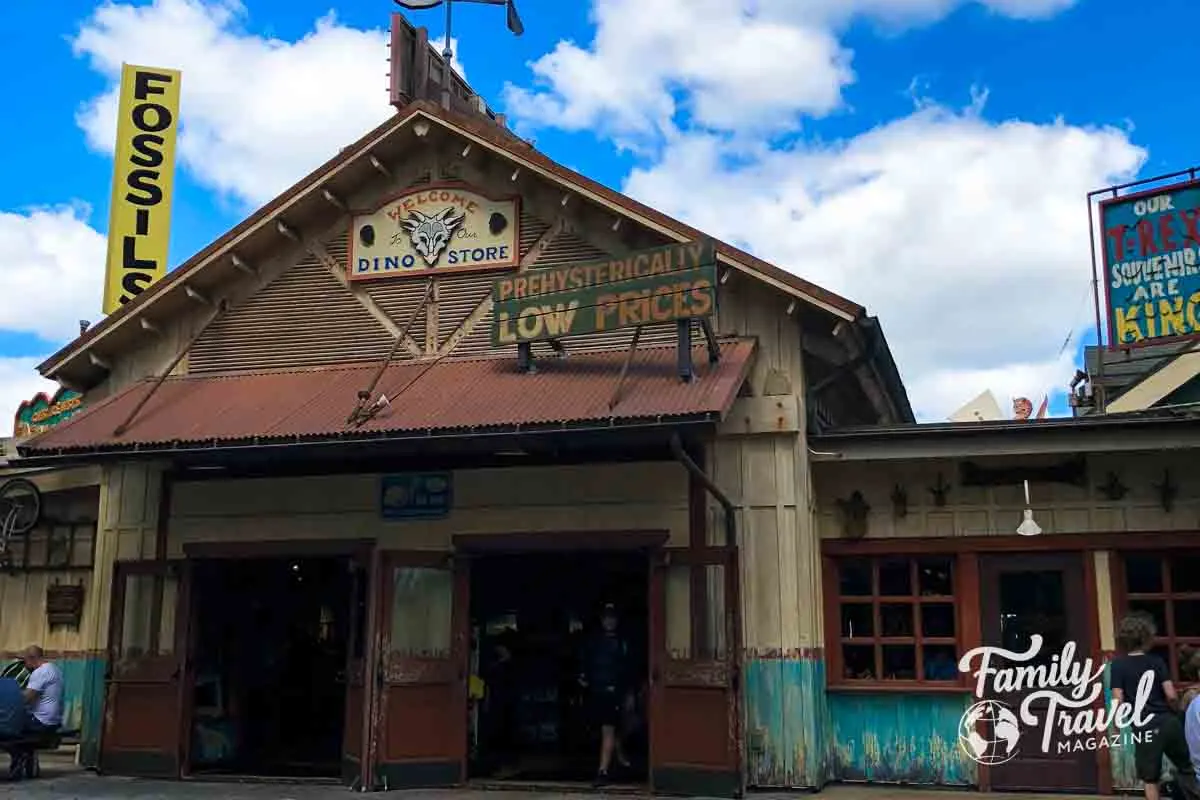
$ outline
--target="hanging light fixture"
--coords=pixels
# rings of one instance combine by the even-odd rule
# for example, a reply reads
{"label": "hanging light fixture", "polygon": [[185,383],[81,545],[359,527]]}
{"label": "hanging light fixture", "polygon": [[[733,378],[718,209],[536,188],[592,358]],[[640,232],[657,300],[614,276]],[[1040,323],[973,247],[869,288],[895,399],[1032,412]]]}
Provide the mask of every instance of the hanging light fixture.
{"label": "hanging light fixture", "polygon": [[1019,535],[1026,536],[1035,536],[1042,533],[1042,528],[1034,521],[1031,506],[1030,498],[1029,481],[1025,479],[1024,484],[1025,508],[1023,512],[1023,520],[1016,530]]}

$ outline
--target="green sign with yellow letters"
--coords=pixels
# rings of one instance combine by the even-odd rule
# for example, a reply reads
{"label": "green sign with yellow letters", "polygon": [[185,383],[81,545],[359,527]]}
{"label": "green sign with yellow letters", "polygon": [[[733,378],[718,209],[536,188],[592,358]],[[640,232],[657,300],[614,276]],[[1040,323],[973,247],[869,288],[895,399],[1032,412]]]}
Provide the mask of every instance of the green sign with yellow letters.
{"label": "green sign with yellow letters", "polygon": [[715,312],[717,275],[714,243],[710,240],[677,244],[634,253],[620,259],[534,270],[500,279],[493,284],[494,309],[492,336],[493,346],[552,339],[707,316]]}

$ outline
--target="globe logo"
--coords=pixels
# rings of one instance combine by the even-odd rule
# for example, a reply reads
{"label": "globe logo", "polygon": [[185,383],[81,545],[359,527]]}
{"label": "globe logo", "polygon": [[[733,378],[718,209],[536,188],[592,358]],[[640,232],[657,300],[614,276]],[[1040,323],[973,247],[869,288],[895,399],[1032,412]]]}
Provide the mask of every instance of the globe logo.
{"label": "globe logo", "polygon": [[[983,700],[970,706],[960,720],[958,735],[960,746],[970,758],[980,764],[994,766],[1008,762],[1017,755],[1020,732],[1017,715],[1006,704],[995,700]],[[984,723],[982,732],[979,723]]]}

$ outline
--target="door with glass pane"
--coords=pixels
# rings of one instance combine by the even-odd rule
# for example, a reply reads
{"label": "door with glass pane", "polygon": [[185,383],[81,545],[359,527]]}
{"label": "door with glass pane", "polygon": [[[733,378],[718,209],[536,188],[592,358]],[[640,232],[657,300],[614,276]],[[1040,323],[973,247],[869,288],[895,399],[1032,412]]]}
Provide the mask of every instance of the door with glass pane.
{"label": "door with glass pane", "polygon": [[381,661],[379,672],[379,728],[377,732],[376,780],[379,788],[390,789],[451,786],[464,782],[467,752],[467,684],[469,584],[467,560],[438,553],[398,552],[386,554],[383,560]]}
{"label": "door with glass pane", "polygon": [[[980,557],[982,644],[1020,653],[1030,650],[1033,634],[1044,638],[1036,659],[1019,664],[1024,667],[1049,667],[1069,642],[1074,642],[1076,665],[1092,656],[1092,643],[1088,625],[1087,603],[1091,601],[1084,592],[1082,554],[1009,555]],[[996,790],[1052,790],[1090,793],[1098,791],[1099,779],[1096,751],[1074,746],[1080,736],[1064,737],[1059,726],[1054,725],[1048,746],[1043,747],[1043,726],[1049,707],[1049,700],[1034,700],[1030,706],[1040,723],[1036,726],[1018,724],[1013,758],[990,766],[990,785]],[[1026,691],[989,694],[987,698],[999,701],[1019,717]],[[1000,668],[1014,665],[1002,658],[993,658],[989,666]],[[997,726],[983,735],[1003,739]]]}
{"label": "door with glass pane", "polygon": [[650,754],[652,787],[658,793],[729,797],[742,794],[738,676],[737,560],[735,548],[704,548],[665,552],[651,573],[651,655]]}
{"label": "door with glass pane", "polygon": [[184,667],[188,637],[189,601],[188,563],[156,561],[116,563],[113,584],[104,713],[99,762],[100,770],[107,773],[151,777],[177,777],[182,770],[185,751]]}

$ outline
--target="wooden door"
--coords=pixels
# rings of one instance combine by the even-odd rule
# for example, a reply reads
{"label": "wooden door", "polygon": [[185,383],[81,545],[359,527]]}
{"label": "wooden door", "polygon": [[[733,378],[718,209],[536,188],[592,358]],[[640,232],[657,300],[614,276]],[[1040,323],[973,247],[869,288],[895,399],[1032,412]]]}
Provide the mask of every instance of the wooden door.
{"label": "wooden door", "polygon": [[[1093,648],[1089,631],[1088,597],[1084,593],[1083,566],[1081,554],[987,555],[980,558],[980,577],[983,644],[1017,652],[1029,651],[1031,635],[1040,634],[1044,639],[1037,658],[1021,666],[1049,665],[1068,641],[1076,643],[1076,659],[1090,658]],[[1050,790],[1092,793],[1098,791],[1098,771],[1096,751],[1059,752],[1060,734],[1053,734],[1048,751],[1042,749],[1042,726],[1021,725],[1016,755],[1003,763],[988,766],[992,790]],[[1003,703],[1019,717],[1022,700],[1028,691],[988,696]],[[1048,701],[1035,701],[1031,709],[1044,723]],[[998,668],[1008,665],[1006,659],[994,658],[991,665]]]}
{"label": "wooden door", "polygon": [[650,769],[653,790],[661,793],[724,797],[739,797],[743,791],[738,676],[739,639],[736,548],[705,548],[664,552],[650,574],[651,640]]}
{"label": "wooden door", "polygon": [[467,753],[469,626],[469,578],[466,558],[426,552],[391,552],[384,555],[381,572],[380,654],[378,703],[380,708],[375,771],[377,787],[387,790],[458,785],[465,781]]}
{"label": "wooden door", "polygon": [[98,768],[105,773],[152,777],[178,777],[185,767],[186,751],[185,659],[189,634],[190,606],[190,571],[186,562],[173,561],[117,562],[113,582],[103,724]]}
{"label": "wooden door", "polygon": [[357,787],[362,782],[364,749],[363,722],[366,716],[366,655],[368,595],[368,566],[361,558],[352,558],[349,563],[351,582],[348,617],[349,627],[345,670],[338,676],[345,686],[345,703],[343,737],[342,772],[343,783]]}

